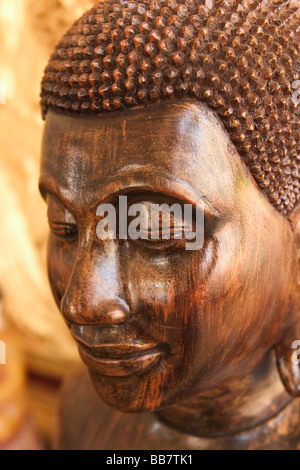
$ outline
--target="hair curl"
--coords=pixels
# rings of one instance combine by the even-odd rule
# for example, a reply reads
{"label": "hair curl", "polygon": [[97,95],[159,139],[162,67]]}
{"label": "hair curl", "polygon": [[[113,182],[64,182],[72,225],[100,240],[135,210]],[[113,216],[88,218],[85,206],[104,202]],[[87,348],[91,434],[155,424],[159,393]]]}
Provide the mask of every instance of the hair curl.
{"label": "hair curl", "polygon": [[286,217],[300,200],[299,110],[297,92],[294,88],[299,82],[298,44],[299,40],[299,9],[293,8],[291,1],[273,0],[217,0],[211,8],[206,7],[204,0],[113,0],[99,3],[81,17],[69,30],[58,44],[46,68],[42,84],[41,100],[43,119],[50,108],[74,114],[92,113],[96,114],[148,104],[168,99],[195,98],[204,102],[218,113],[242,158],[273,206]]}

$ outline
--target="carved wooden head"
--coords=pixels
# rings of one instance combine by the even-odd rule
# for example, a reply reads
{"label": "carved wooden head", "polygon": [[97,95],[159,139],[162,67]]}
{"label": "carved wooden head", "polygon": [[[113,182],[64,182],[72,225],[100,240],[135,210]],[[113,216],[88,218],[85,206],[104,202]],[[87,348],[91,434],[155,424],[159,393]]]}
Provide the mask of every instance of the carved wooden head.
{"label": "carved wooden head", "polygon": [[44,118],[49,108],[77,114],[99,114],[173,99],[196,98],[206,103],[220,116],[239,152],[261,188],[275,207],[284,215],[290,213],[300,199],[299,182],[299,101],[297,91],[300,78],[298,56],[300,10],[293,1],[215,0],[213,8],[207,8],[205,0],[188,0],[181,2],[174,0],[146,0],[142,2],[100,2],[75,23],[58,44],[46,68],[42,86],[42,108]]}
{"label": "carved wooden head", "polygon": [[[218,2],[212,11],[205,9],[202,2],[152,2],[143,3],[99,4],[74,25],[57,49],[48,66],[43,84],[43,107],[46,120],[42,156],[40,187],[47,204],[50,229],[48,264],[50,281],[55,299],[68,325],[99,394],[106,402],[119,409],[133,412],[157,409],[209,390],[244,371],[245,376],[272,347],[277,350],[279,370],[290,394],[299,392],[299,371],[291,361],[293,340],[297,340],[299,292],[297,209],[299,178],[294,138],[284,138],[295,128],[296,108],[288,95],[280,112],[279,98],[284,96],[279,79],[293,69],[294,44],[285,42],[277,24],[276,13],[292,20],[294,12],[273,2]],[[131,223],[132,207],[138,204],[147,212],[152,205],[192,206],[193,221],[199,211],[204,215],[204,244],[197,250],[187,250],[188,238],[175,236],[189,231],[184,219],[170,216],[167,229],[174,235],[166,240],[162,234],[165,227],[160,220],[156,227],[159,238],[119,236],[124,212],[120,197],[126,197],[126,228]],[[117,219],[116,237],[98,238],[99,205],[114,208]],[[255,52],[246,95],[241,92],[243,86],[236,76],[236,85],[228,81],[245,55],[244,46]],[[276,51],[268,51],[269,27],[289,53],[285,63],[276,62]],[[271,76],[267,76],[263,61],[268,53],[275,55],[269,69],[277,70],[278,95],[270,90]],[[236,139],[236,132],[243,132],[249,147],[244,152]],[[160,81],[158,97],[151,101],[154,76]],[[255,42],[252,20],[259,17],[259,27]],[[260,109],[248,102],[257,93]],[[280,187],[279,205],[271,196]],[[263,81],[268,90],[258,92],[258,84]],[[171,94],[165,92],[168,72]],[[140,219],[140,232],[149,230]],[[218,28],[223,20],[224,39]],[[206,94],[209,79],[213,92]],[[218,107],[210,100],[220,97]],[[198,59],[190,60],[191,49]],[[260,167],[258,174],[254,170],[254,163]],[[276,107],[276,122],[271,122]],[[275,140],[279,150],[274,150]]]}

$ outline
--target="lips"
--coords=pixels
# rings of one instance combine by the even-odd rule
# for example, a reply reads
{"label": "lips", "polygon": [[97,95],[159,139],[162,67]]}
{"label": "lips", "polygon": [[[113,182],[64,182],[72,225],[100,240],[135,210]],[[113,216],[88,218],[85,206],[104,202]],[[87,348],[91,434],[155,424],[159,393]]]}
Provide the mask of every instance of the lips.
{"label": "lips", "polygon": [[126,377],[145,372],[159,363],[166,353],[166,348],[162,345],[149,341],[127,340],[123,342],[118,341],[115,329],[108,333],[103,330],[101,336],[101,327],[93,326],[79,326],[75,325],[70,327],[72,335],[79,345],[79,353],[81,358],[88,368],[99,374],[112,377]]}

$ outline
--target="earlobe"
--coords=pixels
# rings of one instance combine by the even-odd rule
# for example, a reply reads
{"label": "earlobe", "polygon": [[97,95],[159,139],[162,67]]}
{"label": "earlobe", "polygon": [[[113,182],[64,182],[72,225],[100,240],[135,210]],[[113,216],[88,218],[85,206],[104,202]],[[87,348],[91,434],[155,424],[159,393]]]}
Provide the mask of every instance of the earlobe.
{"label": "earlobe", "polygon": [[283,384],[289,394],[294,397],[300,397],[300,349],[298,345],[300,344],[300,328],[290,329],[276,346],[275,349],[278,370]]}

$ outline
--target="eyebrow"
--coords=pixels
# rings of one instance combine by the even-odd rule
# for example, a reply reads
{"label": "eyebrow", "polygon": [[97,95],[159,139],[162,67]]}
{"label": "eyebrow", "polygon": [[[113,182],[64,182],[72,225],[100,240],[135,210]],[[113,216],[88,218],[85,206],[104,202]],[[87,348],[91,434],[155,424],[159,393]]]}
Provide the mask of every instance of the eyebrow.
{"label": "eyebrow", "polygon": [[67,209],[71,207],[72,197],[70,191],[66,187],[62,186],[60,187],[58,186],[54,177],[48,175],[46,176],[42,175],[39,180],[39,190],[42,197],[45,200],[45,202],[48,194],[52,195],[56,197],[64,204]]}
{"label": "eyebrow", "polygon": [[[133,176],[137,177],[136,170],[143,171],[143,176],[145,176],[145,167],[141,168],[134,167],[130,166],[123,169],[116,174],[114,179],[101,188],[102,194],[91,202],[90,206],[95,205],[95,210],[100,203],[99,200],[105,201],[106,199],[126,193],[143,192],[153,193],[153,195],[164,195],[167,199],[175,198],[187,204],[192,204],[213,215],[218,217],[223,214],[213,206],[202,194],[197,194],[187,183],[178,181],[172,181],[164,175],[156,175],[154,181],[158,183],[155,190],[153,185],[143,184],[133,180]],[[48,174],[42,174],[40,178],[39,187],[42,196],[46,201],[46,195],[51,194],[58,198],[71,213],[76,205],[71,191],[63,185],[58,185],[56,179],[52,176]],[[122,176],[131,181],[127,183],[120,180]],[[80,212],[85,209],[77,206]],[[147,170],[151,171],[153,177],[153,170],[149,167]],[[102,178],[100,183],[103,184]],[[92,182],[95,183],[97,179]]]}

